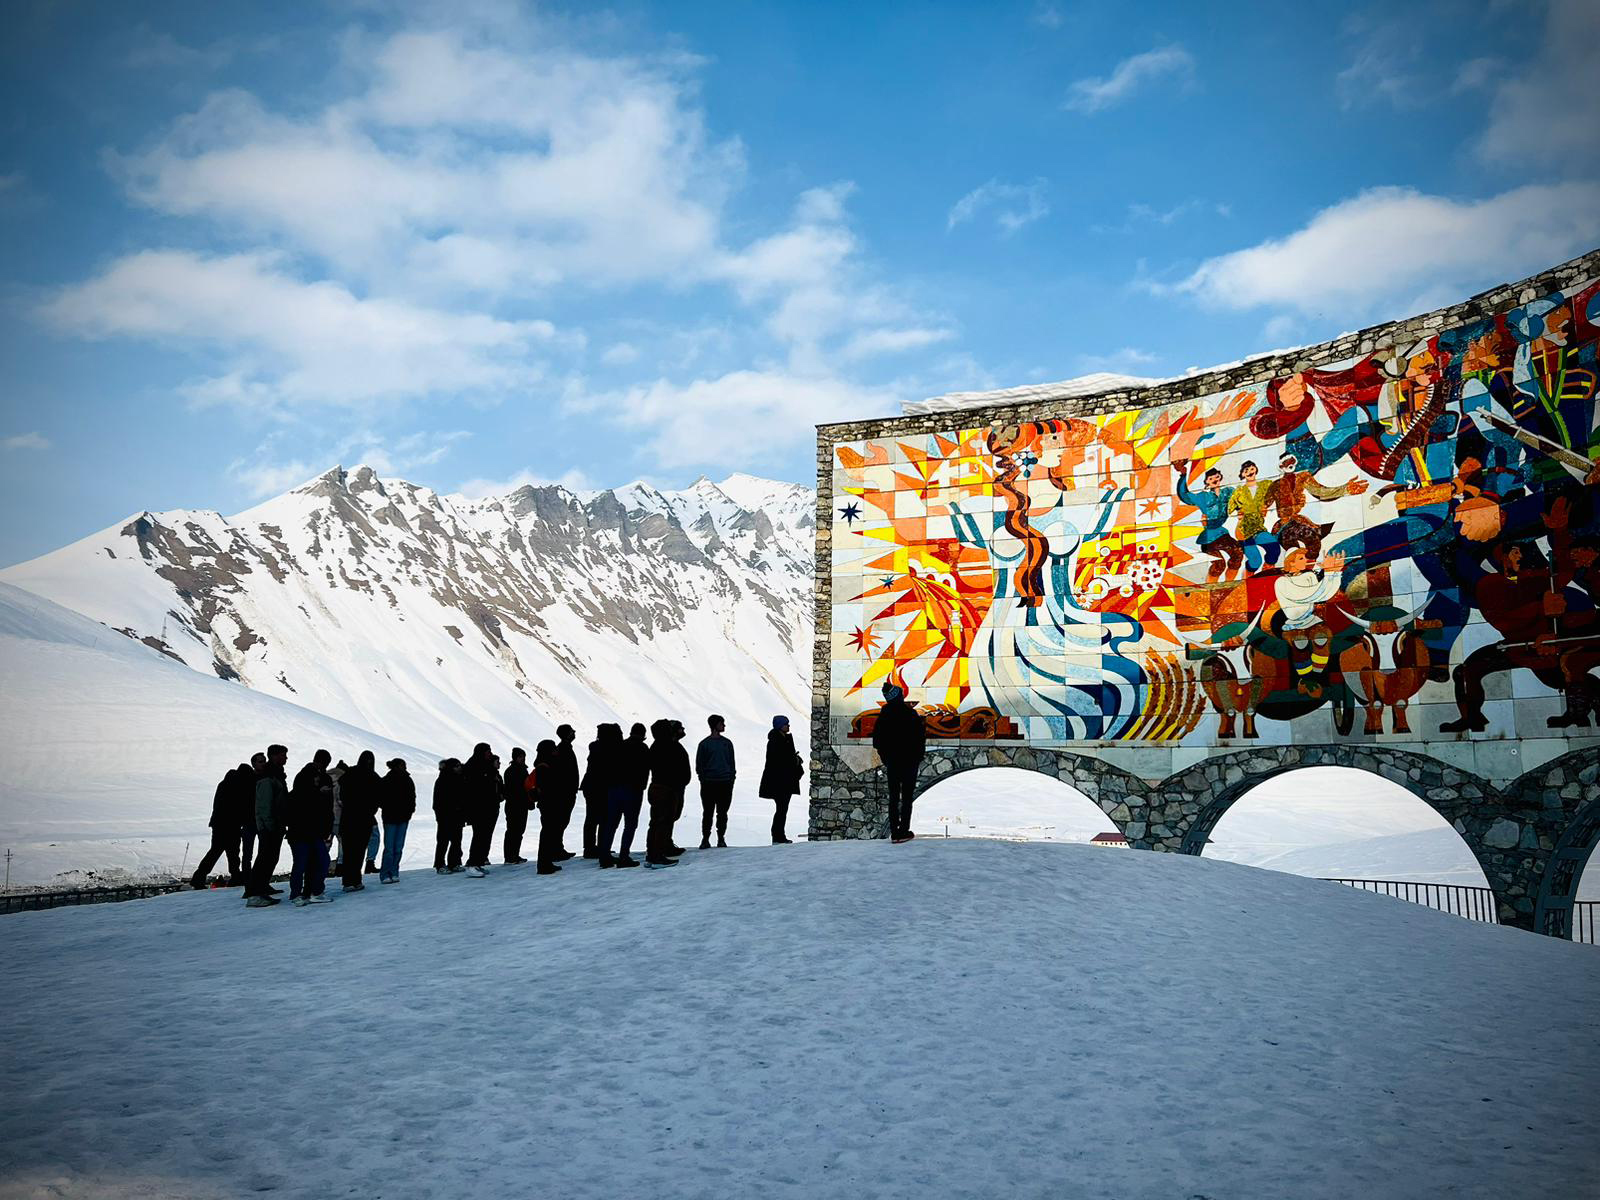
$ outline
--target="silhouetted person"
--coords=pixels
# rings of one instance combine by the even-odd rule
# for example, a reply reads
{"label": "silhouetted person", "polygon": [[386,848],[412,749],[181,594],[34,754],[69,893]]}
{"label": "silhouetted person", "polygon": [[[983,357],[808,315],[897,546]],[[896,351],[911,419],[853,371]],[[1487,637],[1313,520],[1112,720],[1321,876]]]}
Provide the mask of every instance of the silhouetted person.
{"label": "silhouetted person", "polygon": [[502,782],[497,762],[488,743],[479,743],[463,769],[463,778],[467,817],[472,829],[467,865],[467,875],[478,878],[487,875],[494,828],[498,822]]}
{"label": "silhouetted person", "polygon": [[724,735],[725,723],[721,716],[714,714],[708,718],[709,734],[698,744],[694,770],[700,781],[702,812],[702,837],[700,848],[709,848],[712,828],[715,820],[718,846],[724,848],[728,816],[736,776],[734,746]]}
{"label": "silhouetted person", "polygon": [[672,841],[672,827],[682,810],[685,789],[691,779],[689,759],[682,743],[684,736],[683,727],[676,721],[658,720],[651,726],[652,742],[649,751],[650,776],[648,789],[649,813],[646,841],[646,866],[657,867],[676,865],[675,847]]}
{"label": "silhouetted person", "polygon": [[556,856],[561,852],[560,837],[565,821],[562,803],[550,793],[551,782],[557,777],[556,756],[556,742],[546,739],[538,743],[530,779],[534,782],[533,802],[539,812],[540,822],[537,857],[537,874],[551,874],[560,871]]}
{"label": "silhouetted person", "polygon": [[465,818],[462,764],[457,758],[447,758],[439,763],[439,775],[434,787],[432,808],[436,819],[436,845],[434,868],[440,874],[459,872],[462,868],[463,852],[462,842]]}
{"label": "silhouetted person", "polygon": [[256,837],[254,796],[255,780],[259,773],[267,765],[267,757],[261,752],[256,752],[250,758],[250,777],[242,783],[236,798],[237,802],[236,822],[240,837],[240,875],[242,881],[248,881],[251,873],[254,846]]}
{"label": "silhouetted person", "polygon": [[403,759],[397,758],[387,762],[388,771],[381,780],[380,801],[383,831],[383,859],[380,875],[380,883],[397,883],[408,827],[416,809],[416,787]]}
{"label": "silhouetted person", "polygon": [[606,723],[597,727],[597,741],[591,744],[588,764],[583,783],[586,806],[585,830],[587,834],[592,795],[599,800],[600,824],[595,833],[595,848],[600,867],[607,868],[616,865],[611,850],[611,841],[620,818],[623,805],[623,795],[621,789],[623,740],[620,724]]}
{"label": "silhouetted person", "polygon": [[377,822],[377,814],[381,802],[380,781],[376,771],[374,752],[367,750],[360,753],[357,764],[346,771],[339,781],[340,817],[340,838],[344,857],[342,879],[344,891],[363,891],[361,854]]}
{"label": "silhouetted person", "polygon": [[511,764],[506,767],[503,777],[506,822],[504,838],[504,861],[508,864],[520,864],[528,861],[520,854],[521,844],[525,833],[531,798],[527,786],[529,775],[525,752],[522,748],[514,748],[511,753]]}
{"label": "silhouetted person", "polygon": [[586,807],[582,825],[583,858],[588,859],[600,858],[599,840],[605,821],[609,787],[609,773],[614,764],[606,761],[607,723],[597,726],[596,738],[589,743],[585,768],[579,787]]}
{"label": "silhouetted person", "polygon": [[281,851],[288,805],[288,793],[285,772],[288,751],[284,745],[275,744],[268,747],[266,763],[256,776],[254,822],[257,840],[256,855],[249,884],[245,890],[246,904],[251,907],[265,907],[277,904],[271,882]]}
{"label": "silhouetted person", "polygon": [[788,844],[792,841],[786,836],[785,825],[790,798],[798,792],[803,766],[795,747],[788,717],[779,715],[773,718],[773,727],[768,736],[766,757],[758,793],[760,797],[773,800],[775,809],[771,832],[773,844]]}
{"label": "silhouetted person", "polygon": [[925,752],[925,725],[922,717],[906,699],[904,689],[886,682],[883,688],[885,702],[877,716],[872,737],[873,745],[884,765],[888,789],[889,829],[891,840],[896,843],[910,841],[914,836],[910,828],[912,803],[918,769]]}
{"label": "silhouetted person", "polygon": [[620,852],[613,861],[616,867],[634,867],[640,865],[631,856],[631,849],[650,773],[650,748],[646,741],[646,727],[639,722],[631,726],[629,738],[618,749],[619,765],[612,783],[602,850],[603,856],[609,854],[618,824],[622,825]]}
{"label": "silhouetted person", "polygon": [[550,861],[558,863],[576,856],[564,847],[564,836],[575,806],[579,787],[580,775],[574,748],[575,730],[569,725],[563,724],[557,728],[557,739],[552,758],[552,769],[547,779],[541,783],[541,804],[554,801],[554,815],[559,818],[555,828],[555,850]]}
{"label": "silhouetted person", "polygon": [[248,795],[253,803],[255,775],[249,764],[242,763],[228,771],[215,790],[209,824],[210,832],[210,847],[198,865],[190,881],[195,890],[204,890],[210,870],[222,857],[226,856],[229,872],[229,886],[238,886],[242,881],[239,860],[241,826],[239,818],[242,796]]}
{"label": "silhouetted person", "polygon": [[290,879],[290,901],[297,906],[326,902],[325,885],[329,864],[328,843],[332,836],[334,787],[327,769],[332,756],[326,749],[319,749],[312,758],[297,774],[289,791],[286,831],[292,854],[292,867]]}
{"label": "silhouetted person", "polygon": [[339,782],[350,769],[349,765],[341,759],[330,769],[329,773],[334,785],[334,823],[337,849],[332,866],[332,874],[342,877],[346,855],[342,830],[342,796]]}

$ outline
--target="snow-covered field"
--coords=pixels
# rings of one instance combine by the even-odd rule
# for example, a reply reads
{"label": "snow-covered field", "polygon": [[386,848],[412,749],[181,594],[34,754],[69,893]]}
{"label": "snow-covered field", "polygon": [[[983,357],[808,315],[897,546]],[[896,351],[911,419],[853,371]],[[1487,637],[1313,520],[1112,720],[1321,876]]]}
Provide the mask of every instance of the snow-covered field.
{"label": "snow-covered field", "polygon": [[321,908],[244,910],[236,892],[199,893],[0,919],[6,1019],[0,1078],[0,1196],[182,1197],[825,1196],[1273,1197],[1593,1196],[1600,1173],[1600,1041],[1595,1008],[1600,957],[1590,948],[1464,920],[1337,886],[1208,859],[993,841],[931,839],[695,852],[673,871],[598,872],[579,862],[551,879],[506,868],[481,881],[416,873]]}

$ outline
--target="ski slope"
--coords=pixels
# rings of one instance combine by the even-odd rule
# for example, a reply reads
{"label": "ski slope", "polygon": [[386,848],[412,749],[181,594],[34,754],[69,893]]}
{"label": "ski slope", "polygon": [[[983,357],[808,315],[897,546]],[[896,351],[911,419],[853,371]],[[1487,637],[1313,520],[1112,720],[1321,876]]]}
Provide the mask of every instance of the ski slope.
{"label": "ski slope", "polygon": [[924,839],[694,852],[672,871],[600,872],[577,860],[554,878],[506,868],[481,881],[416,872],[321,908],[244,910],[234,892],[197,893],[0,919],[8,1006],[0,1112],[0,1197],[479,1196],[909,1197],[1246,1198],[1591,1196],[1600,1173],[1600,1049],[1593,998],[1600,989],[1600,952],[1327,884],[1219,861],[1062,845]]}

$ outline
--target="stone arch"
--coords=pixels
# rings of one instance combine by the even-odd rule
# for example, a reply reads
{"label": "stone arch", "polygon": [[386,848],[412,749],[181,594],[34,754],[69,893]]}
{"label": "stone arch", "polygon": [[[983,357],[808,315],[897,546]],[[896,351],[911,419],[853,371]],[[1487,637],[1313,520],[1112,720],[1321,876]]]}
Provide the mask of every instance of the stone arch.
{"label": "stone arch", "polygon": [[917,798],[934,785],[968,772],[995,767],[1009,767],[1036,772],[1073,788],[1093,802],[1132,843],[1130,828],[1138,825],[1148,785],[1131,774],[1088,755],[1066,750],[1012,746],[959,747],[929,746],[914,790]]}

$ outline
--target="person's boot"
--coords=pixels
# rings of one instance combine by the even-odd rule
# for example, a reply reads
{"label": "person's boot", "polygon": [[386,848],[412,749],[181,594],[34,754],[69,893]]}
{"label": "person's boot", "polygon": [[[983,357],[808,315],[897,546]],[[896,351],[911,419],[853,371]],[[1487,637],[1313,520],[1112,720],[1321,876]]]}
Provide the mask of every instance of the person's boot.
{"label": "person's boot", "polygon": [[682,856],[687,853],[687,849],[674,843],[670,843],[667,849],[667,856],[677,858]]}
{"label": "person's boot", "polygon": [[616,864],[614,859],[608,854],[603,854],[598,856],[598,867],[601,869],[608,869],[613,868]]}
{"label": "person's boot", "polygon": [[561,872],[562,868],[554,863],[540,863],[535,872],[540,875],[547,875]]}
{"label": "person's boot", "polygon": [[717,848],[727,848],[727,844],[724,836],[719,833],[717,840]]}
{"label": "person's boot", "polygon": [[374,860],[370,858],[365,862],[364,874],[380,874],[380,869]]}
{"label": "person's boot", "polygon": [[709,835],[703,836],[698,849],[709,849],[711,846]]}
{"label": "person's boot", "polygon": [[629,856],[620,856],[615,861],[614,865],[618,868],[631,868],[640,866],[638,861]]}
{"label": "person's boot", "polygon": [[198,875],[190,879],[191,886],[193,890],[206,890],[206,881]]}

